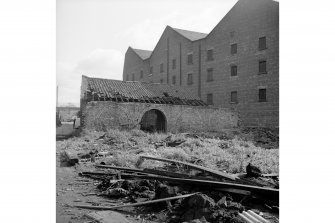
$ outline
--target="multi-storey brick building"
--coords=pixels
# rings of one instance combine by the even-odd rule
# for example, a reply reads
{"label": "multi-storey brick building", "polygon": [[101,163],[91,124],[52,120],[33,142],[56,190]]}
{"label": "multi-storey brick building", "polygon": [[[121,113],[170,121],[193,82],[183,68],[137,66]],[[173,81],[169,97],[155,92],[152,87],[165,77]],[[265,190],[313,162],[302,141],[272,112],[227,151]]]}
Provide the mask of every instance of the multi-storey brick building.
{"label": "multi-storey brick building", "polygon": [[275,127],[279,126],[279,3],[271,0],[239,0],[215,27],[207,34],[177,29],[167,26],[164,31],[153,51],[141,50],[129,47],[125,56],[123,75],[123,80],[160,83],[165,83],[173,85],[180,85],[191,89],[193,93],[209,104],[222,107],[235,109],[239,112],[242,123],[247,126],[266,126]]}

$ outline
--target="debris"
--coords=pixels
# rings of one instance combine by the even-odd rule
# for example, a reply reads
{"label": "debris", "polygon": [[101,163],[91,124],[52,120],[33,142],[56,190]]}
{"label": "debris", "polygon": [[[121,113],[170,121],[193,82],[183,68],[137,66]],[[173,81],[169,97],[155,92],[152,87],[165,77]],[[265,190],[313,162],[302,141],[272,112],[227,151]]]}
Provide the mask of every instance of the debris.
{"label": "debris", "polygon": [[148,156],[140,156],[140,158],[138,162],[136,163],[139,165],[141,165],[141,161],[142,163],[144,159],[158,160],[158,161],[174,163],[175,164],[180,164],[188,167],[191,168],[205,172],[213,176],[221,178],[225,178],[231,180],[235,180],[239,178],[237,176],[229,175],[229,174],[214,170],[204,167],[190,163],[174,160],[161,158]]}
{"label": "debris", "polygon": [[246,168],[247,176],[248,177],[258,177],[262,176],[261,170],[258,167],[254,166],[250,163],[249,163]]}
{"label": "debris", "polygon": [[131,223],[125,217],[125,216],[117,212],[111,211],[101,211],[97,212],[92,212],[84,215],[87,217],[94,220],[95,222],[102,223]]}
{"label": "debris", "polygon": [[129,191],[126,190],[122,188],[115,188],[113,189],[109,189],[102,194],[104,195],[115,198],[125,197],[129,195]]}
{"label": "debris", "polygon": [[165,144],[169,147],[175,147],[185,142],[187,140],[177,139],[179,140],[170,141]]}
{"label": "debris", "polygon": [[77,163],[79,163],[79,159],[77,155],[77,152],[73,150],[67,150],[63,152],[63,156],[68,165],[72,166],[76,164]]}
{"label": "debris", "polygon": [[185,179],[168,177],[149,175],[128,175],[126,176],[136,178],[143,179],[147,179],[164,181],[171,182],[177,184],[183,184],[200,185],[212,188],[230,188],[235,189],[244,190],[260,194],[265,195],[269,198],[276,200],[279,200],[279,191],[280,190],[271,188],[248,185],[232,183],[205,180],[191,179]]}
{"label": "debris", "polygon": [[75,205],[72,207],[84,208],[88,209],[103,210],[112,210],[127,207],[140,206],[150,204],[163,202],[167,201],[180,199],[189,197],[194,195],[198,193],[192,193],[190,194],[182,195],[178,196],[161,199],[154,200],[138,203],[127,204],[115,206],[95,206],[79,205]]}
{"label": "debris", "polygon": [[250,211],[244,211],[241,213],[239,213],[239,216],[245,221],[243,222],[250,223],[270,223],[269,221],[265,219],[253,212],[254,211],[248,210]]}
{"label": "debris", "polygon": [[215,205],[215,203],[213,199],[204,194],[197,194],[189,198],[188,203],[189,207],[194,208],[192,207],[201,208],[213,208]]}

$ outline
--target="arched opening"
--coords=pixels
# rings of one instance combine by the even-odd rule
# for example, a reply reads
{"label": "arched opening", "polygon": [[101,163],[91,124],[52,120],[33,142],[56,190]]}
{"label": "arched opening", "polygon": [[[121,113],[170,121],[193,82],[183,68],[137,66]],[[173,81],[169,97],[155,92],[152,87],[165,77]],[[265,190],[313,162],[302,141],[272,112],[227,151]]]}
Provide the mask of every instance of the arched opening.
{"label": "arched opening", "polygon": [[141,130],[149,132],[165,132],[166,130],[166,119],[164,114],[160,111],[156,109],[152,109],[146,112],[145,112],[141,120],[140,127]]}

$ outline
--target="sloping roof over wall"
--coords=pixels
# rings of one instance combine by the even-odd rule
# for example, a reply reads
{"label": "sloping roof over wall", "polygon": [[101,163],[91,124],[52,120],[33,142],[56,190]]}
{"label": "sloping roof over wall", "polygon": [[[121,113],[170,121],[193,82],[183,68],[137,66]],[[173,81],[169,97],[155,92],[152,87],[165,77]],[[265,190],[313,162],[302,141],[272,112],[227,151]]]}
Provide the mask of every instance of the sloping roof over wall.
{"label": "sloping roof over wall", "polygon": [[137,49],[132,48],[135,53],[137,54],[144,60],[149,58],[152,52],[152,51],[147,50]]}
{"label": "sloping roof over wall", "polygon": [[110,79],[94,78],[84,76],[82,77],[87,79],[88,87],[87,91],[97,96],[102,100],[109,100],[121,102],[141,102],[146,103],[169,104],[183,105],[202,106],[207,105],[198,97],[193,95],[191,91],[184,87],[168,85],[167,84],[149,83],[137,82],[114,80]]}
{"label": "sloping roof over wall", "polygon": [[188,39],[192,41],[194,41],[205,38],[207,35],[208,34],[193,31],[185,30],[174,28],[170,27],[173,29],[181,35]]}

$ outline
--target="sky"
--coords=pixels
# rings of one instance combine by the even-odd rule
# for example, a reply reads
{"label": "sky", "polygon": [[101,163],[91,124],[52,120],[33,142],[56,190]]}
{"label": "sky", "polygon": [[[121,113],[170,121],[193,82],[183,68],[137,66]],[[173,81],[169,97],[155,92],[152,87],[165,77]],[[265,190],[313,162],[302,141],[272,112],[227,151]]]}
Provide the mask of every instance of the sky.
{"label": "sky", "polygon": [[124,54],[129,46],[140,49],[153,50],[166,26],[168,25],[177,28],[201,32],[205,33],[209,33],[214,27],[234,5],[238,0],[56,0],[56,33],[56,46],[57,50],[56,63],[56,76],[58,88],[58,99],[59,105],[74,105],[79,106],[80,98],[81,75],[122,80]]}

